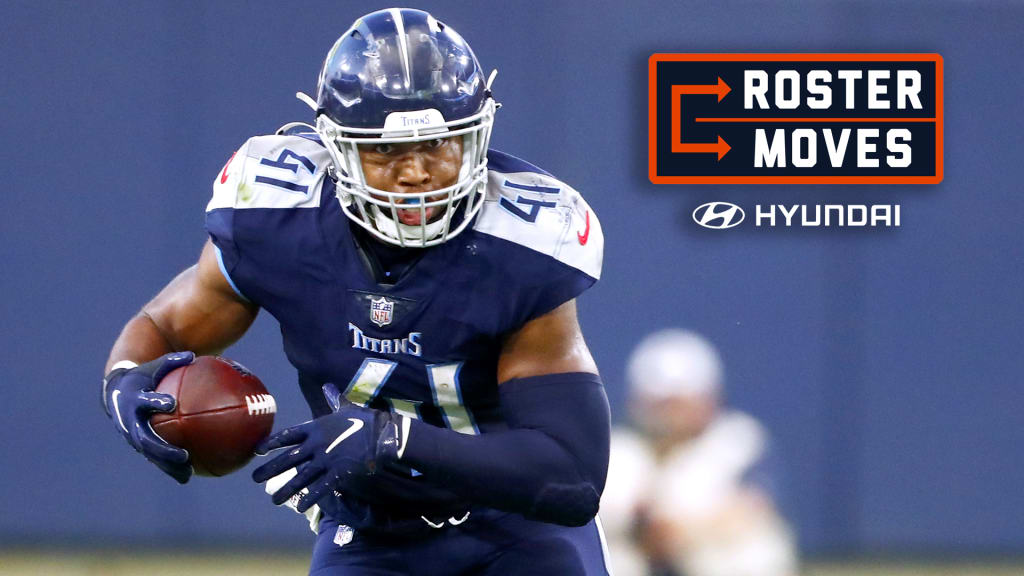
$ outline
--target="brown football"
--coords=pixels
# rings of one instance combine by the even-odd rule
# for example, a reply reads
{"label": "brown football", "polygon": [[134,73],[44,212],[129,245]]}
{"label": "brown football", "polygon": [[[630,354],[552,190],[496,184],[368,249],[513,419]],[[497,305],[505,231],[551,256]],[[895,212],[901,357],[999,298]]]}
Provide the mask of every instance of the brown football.
{"label": "brown football", "polygon": [[156,391],[174,396],[177,400],[176,411],[166,414],[154,414],[150,421],[155,432],[167,442],[188,451],[195,474],[206,476],[222,476],[240,468],[252,459],[255,447],[271,433],[277,403],[259,379],[240,364],[222,357],[200,356],[190,365],[178,368],[166,375],[157,386]]}

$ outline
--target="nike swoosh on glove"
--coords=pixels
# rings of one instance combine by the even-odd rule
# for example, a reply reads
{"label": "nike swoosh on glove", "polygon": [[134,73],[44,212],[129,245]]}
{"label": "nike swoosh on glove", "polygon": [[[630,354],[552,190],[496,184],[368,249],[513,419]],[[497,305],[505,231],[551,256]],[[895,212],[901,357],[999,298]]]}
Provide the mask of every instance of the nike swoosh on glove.
{"label": "nike swoosh on glove", "polygon": [[403,416],[362,407],[342,399],[333,385],[327,384],[324,389],[334,412],[283,430],[271,436],[256,449],[257,454],[263,455],[271,451],[283,448],[290,448],[253,471],[252,478],[257,482],[264,482],[291,468],[297,468],[297,474],[272,495],[273,504],[280,505],[304,489],[308,490],[296,507],[299,512],[304,512],[322,498],[336,491],[344,492],[348,486],[365,481],[379,471],[383,466],[396,461]]}
{"label": "nike swoosh on glove", "polygon": [[192,475],[193,470],[186,450],[168,444],[153,431],[149,421],[153,413],[170,413],[176,409],[175,397],[154,391],[161,380],[174,369],[191,364],[194,360],[193,352],[174,352],[135,367],[114,369],[104,378],[102,396],[105,410],[113,422],[116,429],[135,450],[141,453],[150,461],[181,484],[186,483]]}

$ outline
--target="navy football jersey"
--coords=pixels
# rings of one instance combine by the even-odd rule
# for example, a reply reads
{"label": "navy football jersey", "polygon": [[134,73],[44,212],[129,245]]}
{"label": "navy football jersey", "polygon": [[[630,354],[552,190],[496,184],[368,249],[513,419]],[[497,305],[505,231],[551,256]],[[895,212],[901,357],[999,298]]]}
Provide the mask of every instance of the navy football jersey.
{"label": "navy football jersey", "polygon": [[320,388],[325,381],[335,383],[355,403],[394,411],[464,433],[484,433],[505,428],[498,411],[496,367],[504,337],[583,292],[600,277],[604,237],[598,219],[577,191],[527,162],[494,150],[488,152],[489,174],[484,205],[469,229],[442,244],[422,250],[422,256],[391,284],[378,283],[341,208],[333,180],[328,176],[329,154],[315,137],[277,135],[254,137],[243,145],[216,179],[205,223],[218,252],[222,272],[239,294],[272,314],[280,323],[285,353],[299,373],[303,393],[315,417],[330,412]]}

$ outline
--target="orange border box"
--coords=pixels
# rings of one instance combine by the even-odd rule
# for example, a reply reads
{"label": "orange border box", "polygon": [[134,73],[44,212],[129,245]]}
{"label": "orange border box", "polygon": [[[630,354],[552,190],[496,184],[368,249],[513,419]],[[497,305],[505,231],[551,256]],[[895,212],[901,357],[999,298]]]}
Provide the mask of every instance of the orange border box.
{"label": "orange border box", "polygon": [[[655,184],[937,184],[943,180],[943,58],[938,54],[909,54],[887,53],[862,54],[846,53],[827,54],[823,53],[703,53],[655,53],[649,59],[649,180]],[[934,62],[936,66],[936,168],[934,176],[658,176],[657,171],[657,111],[656,107],[657,63],[668,61],[689,61],[708,62],[731,61],[770,62],[808,62],[879,61]]]}

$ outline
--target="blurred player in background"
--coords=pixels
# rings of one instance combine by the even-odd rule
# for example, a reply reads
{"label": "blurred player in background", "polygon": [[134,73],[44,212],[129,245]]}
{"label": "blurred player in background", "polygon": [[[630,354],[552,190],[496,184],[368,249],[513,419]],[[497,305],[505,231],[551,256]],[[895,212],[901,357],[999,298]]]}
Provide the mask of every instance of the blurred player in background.
{"label": "blurred player in background", "polygon": [[601,507],[617,576],[790,576],[796,574],[795,550],[791,532],[773,504],[773,479],[769,464],[767,435],[759,423],[746,414],[721,408],[723,369],[718,353],[708,341],[693,332],[671,329],[651,334],[640,343],[630,357],[627,369],[630,397],[630,415],[636,430],[619,429],[613,432],[610,472]]}
{"label": "blurred player in background", "polygon": [[575,298],[599,279],[603,248],[600,224],[580,194],[549,173],[521,159],[487,148],[496,108],[490,81],[467,44],[452,28],[419,10],[389,8],[361,17],[336,41],[322,68],[316,97],[300,96],[315,112],[315,125],[289,124],[276,134],[248,139],[217,176],[205,223],[210,236],[197,265],[180,274],[124,328],[108,359],[103,398],[114,425],[133,447],[182,484],[192,475],[187,453],[163,442],[149,427],[150,414],[174,409],[174,398],[152,391],[162,376],[198,355],[218,352],[242,336],[262,308],[279,320],[286,352],[315,419],[273,434],[260,451],[282,449],[252,473],[256,481],[265,482],[275,504],[287,504],[308,516],[317,535],[311,569],[312,574],[606,575],[603,540],[595,517],[607,469],[610,426],[606,395],[576,319]]}

